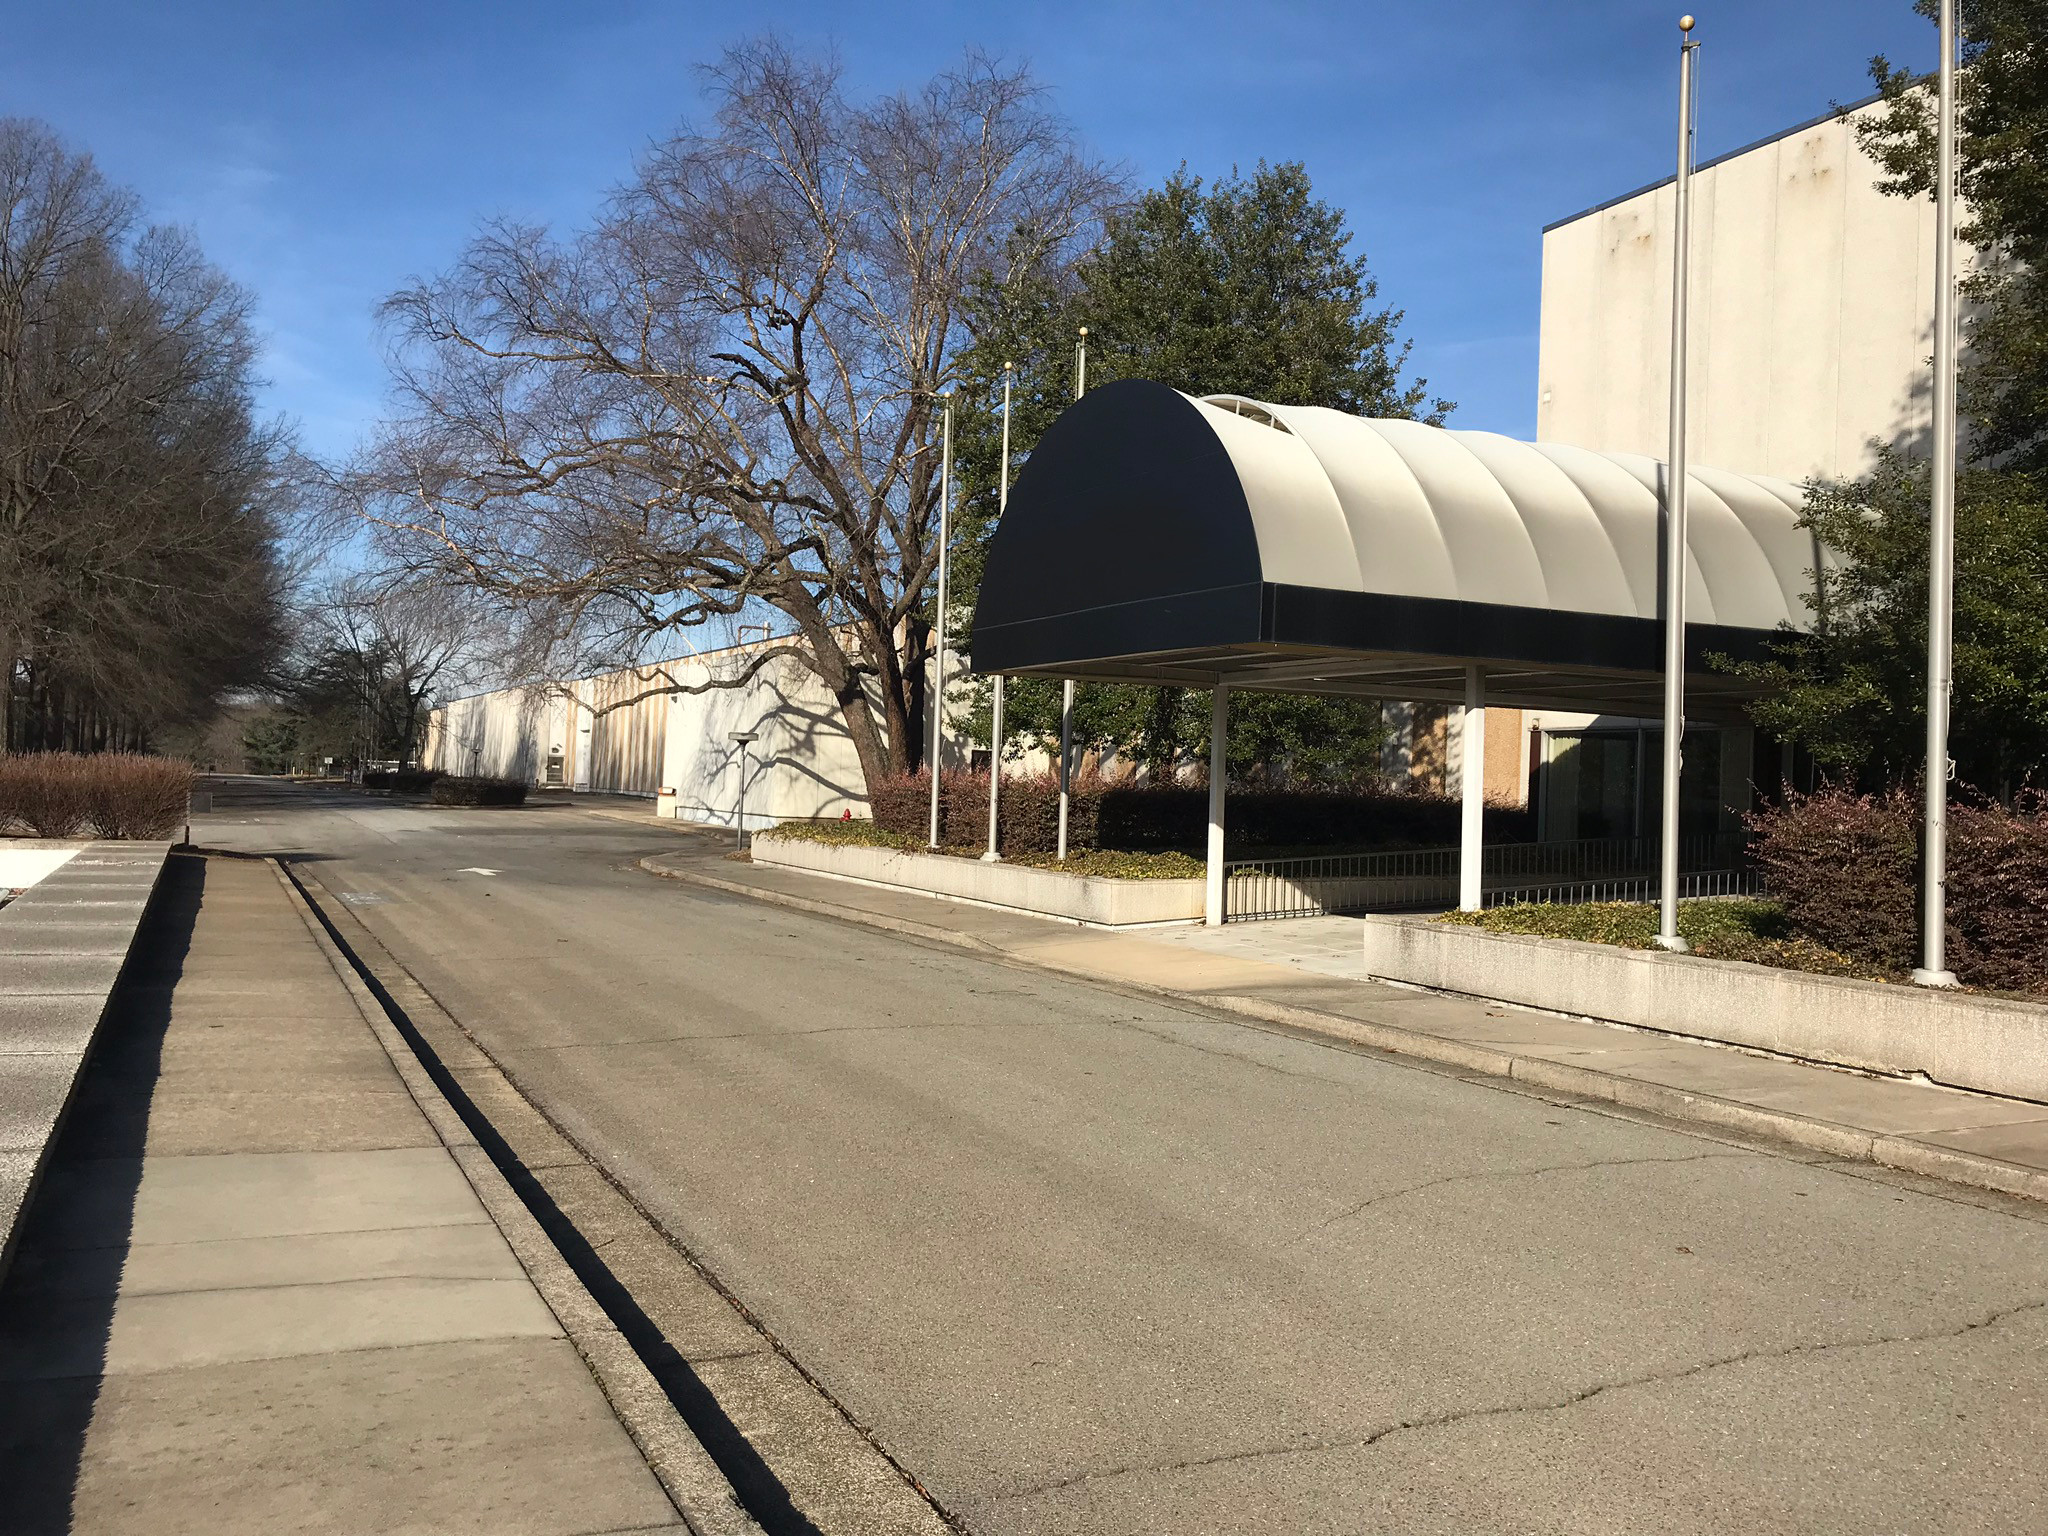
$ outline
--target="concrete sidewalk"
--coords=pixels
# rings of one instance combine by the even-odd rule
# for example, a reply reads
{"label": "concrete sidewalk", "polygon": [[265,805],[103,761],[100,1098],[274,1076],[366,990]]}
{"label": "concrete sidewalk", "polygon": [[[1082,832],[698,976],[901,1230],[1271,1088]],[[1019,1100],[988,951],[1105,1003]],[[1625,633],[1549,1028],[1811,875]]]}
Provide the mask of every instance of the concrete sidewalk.
{"label": "concrete sidewalk", "polygon": [[0,1302],[0,1525],[10,1532],[454,1531],[564,1533],[690,1529],[565,1330],[560,1291],[536,1289],[481,1173],[450,1150],[446,1104],[421,1094],[416,1065],[395,1061],[295,896],[268,862],[175,855],[40,1192]]}
{"label": "concrete sidewalk", "polygon": [[2048,1105],[1949,1089],[1921,1081],[1875,1077],[1671,1036],[1387,985],[1366,979],[1357,924],[1342,917],[1114,932],[732,859],[704,844],[640,861],[649,871],[1060,971],[1219,1007],[1265,1024],[1304,1030],[1469,1072],[1791,1143],[1837,1156],[2031,1198],[2048,1199]]}

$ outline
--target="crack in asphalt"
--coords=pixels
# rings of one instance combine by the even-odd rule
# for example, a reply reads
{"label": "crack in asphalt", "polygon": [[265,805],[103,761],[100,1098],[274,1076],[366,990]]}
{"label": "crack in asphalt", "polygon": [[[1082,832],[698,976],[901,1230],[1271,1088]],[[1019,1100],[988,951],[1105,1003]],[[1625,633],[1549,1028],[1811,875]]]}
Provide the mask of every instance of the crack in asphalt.
{"label": "crack in asphalt", "polygon": [[1785,1360],[1845,1351],[1932,1342],[1965,1336],[2021,1315],[2048,1309],[2048,1297],[2000,1309],[1956,1326],[1931,1331],[1793,1345],[1774,1350],[1752,1349],[1683,1367],[1595,1384],[1553,1400],[1476,1407],[1395,1422],[1357,1438],[1254,1448],[1165,1463],[1136,1465],[1083,1473],[994,1498],[993,1503],[1011,1503],[1080,1486],[1142,1474],[1200,1470],[1214,1466],[1324,1452],[1367,1449],[1404,1433],[1451,1427],[1475,1420],[1547,1414],[1571,1408],[1610,1393],[1638,1387],[1668,1385],[1746,1363]]}
{"label": "crack in asphalt", "polygon": [[1667,1164],[1747,1158],[1763,1155],[1744,1151],[1727,1151],[1660,1157],[1615,1158],[1518,1170],[1480,1171],[1450,1175],[1380,1193],[1339,1212],[1288,1240],[1281,1246],[1292,1247],[1313,1238],[1334,1225],[1350,1219],[1375,1206],[1428,1190],[1459,1183],[1518,1180],[1557,1173],[1653,1164]]}

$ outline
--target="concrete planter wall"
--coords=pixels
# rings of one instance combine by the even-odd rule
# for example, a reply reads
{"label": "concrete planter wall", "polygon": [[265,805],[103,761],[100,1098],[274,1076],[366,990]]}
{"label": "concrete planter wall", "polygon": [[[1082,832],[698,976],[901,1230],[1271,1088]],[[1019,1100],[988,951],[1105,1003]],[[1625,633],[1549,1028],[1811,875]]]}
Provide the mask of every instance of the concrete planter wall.
{"label": "concrete planter wall", "polygon": [[877,885],[897,887],[990,906],[1026,911],[1096,926],[1123,927],[1200,920],[1204,909],[1204,882],[1199,879],[1122,879],[1074,875],[1004,863],[987,863],[956,856],[822,843],[759,833],[752,844],[756,863],[806,870]]}
{"label": "concrete planter wall", "polygon": [[2048,1102],[2048,1006],[1809,974],[1743,963],[1482,930],[1414,917],[1369,917],[1363,922],[1366,969],[1376,977],[1877,1072],[1925,1075],[1938,1083],[1990,1093]]}

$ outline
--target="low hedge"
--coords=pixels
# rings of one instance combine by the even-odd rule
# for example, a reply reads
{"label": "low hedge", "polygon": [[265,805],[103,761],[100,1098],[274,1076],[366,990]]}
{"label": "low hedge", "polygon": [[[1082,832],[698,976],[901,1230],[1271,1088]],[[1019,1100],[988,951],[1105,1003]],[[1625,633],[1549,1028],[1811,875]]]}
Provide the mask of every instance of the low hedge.
{"label": "low hedge", "polygon": [[1750,815],[1750,856],[1763,875],[1765,890],[1784,910],[1793,931],[1825,947],[1895,972],[1910,967],[1919,943],[1919,921],[1915,889],[1919,864],[1917,807],[1902,789],[1878,797],[1825,789],[1809,795],[1787,794],[1782,803]]}
{"label": "low hedge", "polygon": [[[1839,953],[1793,932],[1785,910],[1775,902],[1716,898],[1680,901],[1677,911],[1677,929],[1696,955],[1862,979],[1886,979],[1884,969]],[[1506,905],[1481,911],[1444,913],[1439,920],[1473,926],[1492,932],[1570,939],[1637,949],[1652,948],[1659,924],[1659,908],[1649,903],[1609,902],[1574,904],[1535,903]]]}
{"label": "low hedge", "polygon": [[[1006,855],[1009,861],[1021,866],[1056,870],[1064,873],[1128,879],[1199,878],[1206,872],[1203,860],[1179,851],[1137,852],[1093,849],[1071,851],[1063,864],[1049,851]],[[913,834],[888,830],[869,820],[853,819],[833,821],[788,821],[756,836],[813,842],[827,845],[884,848],[908,852],[930,852],[925,831]],[[986,842],[976,847],[955,844],[937,851],[961,857],[977,857]]]}
{"label": "low hedge", "polygon": [[446,776],[439,770],[417,769],[397,770],[366,770],[361,777],[361,787],[367,790],[377,790],[401,793],[428,793],[437,781]]}
{"label": "low hedge", "polygon": [[1948,833],[1949,869],[1946,883],[1950,964],[1962,981],[1999,990],[2048,992],[2048,795],[2027,791],[2011,807],[1967,802],[1951,807]]}
{"label": "low hedge", "polygon": [[496,778],[441,775],[432,781],[429,793],[432,804],[446,806],[479,807],[506,807],[523,805],[529,786],[523,781]]}
{"label": "low hedge", "polygon": [[[1229,795],[1227,817],[1232,847],[1284,848],[1441,846],[1458,842],[1461,810],[1456,799],[1395,791],[1244,791]],[[1072,784],[1068,850],[1156,851],[1201,849],[1207,837],[1207,789],[1176,784],[1135,786],[1087,776]],[[1057,845],[1058,783],[1055,775],[1004,777],[999,814],[998,848],[1007,856],[1055,852]],[[989,781],[987,771],[942,774],[940,842],[958,846],[986,846]],[[929,829],[930,777],[924,772],[871,785],[868,804],[878,826],[923,840]],[[1533,835],[1533,816],[1522,809],[1488,808],[1485,833],[1489,841],[1525,841]]]}
{"label": "low hedge", "polygon": [[[1763,872],[1766,893],[1782,906],[1793,934],[1894,975],[1908,970],[1919,959],[1923,816],[1919,796],[1903,789],[1876,796],[1829,788],[1805,795],[1788,792],[1781,804],[1750,815],[1751,854]],[[2048,797],[2029,790],[2010,805],[1964,798],[1950,809],[1947,896],[1948,961],[1960,980],[1969,985],[2012,991],[2048,992]]]}
{"label": "low hedge", "polygon": [[137,754],[32,753],[0,757],[0,828],[15,827],[41,837],[68,838],[86,833],[104,839],[155,839],[168,837],[182,826],[188,814],[195,773],[188,763]]}

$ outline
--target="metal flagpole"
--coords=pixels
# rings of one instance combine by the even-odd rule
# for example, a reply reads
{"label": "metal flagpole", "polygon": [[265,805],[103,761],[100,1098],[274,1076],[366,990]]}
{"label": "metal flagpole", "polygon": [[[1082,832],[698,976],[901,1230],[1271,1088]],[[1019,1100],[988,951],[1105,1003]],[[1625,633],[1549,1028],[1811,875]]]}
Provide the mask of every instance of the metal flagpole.
{"label": "metal flagpole", "polygon": [[[1067,856],[1069,813],[1072,770],[1072,730],[1076,685],[1071,678],[1063,681],[1062,698],[1057,843],[1056,860],[1063,862]],[[1087,326],[1079,327],[1075,377],[1075,400],[1079,400],[1085,393]]]}
{"label": "metal flagpole", "polygon": [[940,845],[940,776],[944,721],[949,538],[950,474],[954,401],[950,391],[943,398],[938,581],[930,764],[930,797],[928,847],[936,850]]}
{"label": "metal flagpole", "polygon": [[[988,841],[984,861],[1000,860],[998,844],[1001,762],[1003,738],[1005,678],[999,672],[994,679],[992,701],[990,779],[988,810]],[[1004,371],[998,521],[1006,511],[1008,483],[1010,476],[1010,424],[1014,362],[1005,362]]]}
{"label": "metal flagpole", "polygon": [[1666,476],[1665,580],[1665,695],[1660,814],[1660,919],[1655,942],[1662,949],[1683,952],[1690,947],[1677,931],[1679,829],[1685,686],[1685,597],[1687,570],[1686,357],[1689,284],[1689,202],[1692,159],[1694,54],[1700,44],[1690,38],[1695,19],[1688,14],[1679,20],[1682,35],[1674,235],[1669,443]]}
{"label": "metal flagpole", "polygon": [[1955,163],[1954,0],[1939,0],[1939,28],[1936,273],[1930,526],[1929,641],[1925,783],[1925,833],[1922,904],[1923,956],[1911,979],[1924,986],[1952,987],[1958,984],[1945,959],[1945,905],[1948,738],[1952,683],[1954,525],[1957,443],[1955,282],[1954,277]]}

